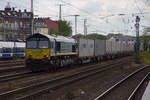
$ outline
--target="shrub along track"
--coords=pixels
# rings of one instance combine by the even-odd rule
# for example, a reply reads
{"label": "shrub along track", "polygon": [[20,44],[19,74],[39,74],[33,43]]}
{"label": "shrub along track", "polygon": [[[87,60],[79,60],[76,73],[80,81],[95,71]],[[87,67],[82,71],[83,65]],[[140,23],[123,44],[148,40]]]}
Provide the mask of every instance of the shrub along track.
{"label": "shrub along track", "polygon": [[2,100],[11,99],[9,100],[16,99],[14,100],[19,99],[27,98],[31,96],[31,97],[35,95],[40,94],[50,89],[55,89],[65,85],[70,84],[79,80],[81,80],[88,77],[89,76],[95,75],[96,74],[100,72],[102,72],[106,70],[111,69],[117,66],[120,66],[130,61],[129,56],[128,58],[124,58],[120,60],[114,60],[110,63],[105,64],[102,66],[98,67],[99,65],[99,64],[88,66],[90,67],[83,67],[85,68],[83,71],[83,69],[79,71],[75,71],[74,73],[70,72],[72,73],[65,75],[58,75],[60,76],[55,78],[53,77],[52,79],[52,77],[46,80],[47,81],[42,81],[42,82],[38,80],[39,81],[37,84],[37,82],[32,83],[28,86],[26,86],[19,88],[11,90],[12,91],[2,92],[0,95],[0,99]]}

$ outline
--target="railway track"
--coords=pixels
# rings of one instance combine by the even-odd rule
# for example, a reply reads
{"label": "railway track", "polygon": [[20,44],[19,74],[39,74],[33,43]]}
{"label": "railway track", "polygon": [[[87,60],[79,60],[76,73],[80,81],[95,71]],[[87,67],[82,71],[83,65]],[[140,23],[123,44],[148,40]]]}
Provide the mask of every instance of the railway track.
{"label": "railway track", "polygon": [[10,59],[12,60],[0,60],[0,63],[4,63],[15,62],[21,62],[25,60],[23,59],[14,60],[16,59]]}
{"label": "railway track", "polygon": [[[27,73],[27,72],[30,73],[32,72],[29,70],[24,66],[17,66],[15,67],[10,67],[0,68],[0,74],[1,72],[0,77],[1,80],[3,77],[3,81],[4,79],[8,80],[5,78],[9,77],[11,77],[13,78],[9,80],[13,80],[14,75],[15,76],[18,76],[23,73]],[[3,75],[3,73],[8,72],[15,72],[13,71],[20,71],[16,73],[19,73],[17,74],[15,73],[9,74],[10,73],[6,74]],[[20,73],[21,70],[22,73]],[[85,64],[84,66],[86,66]],[[24,72],[25,70],[26,72]],[[18,77],[17,79],[19,79]],[[97,64],[96,63],[96,65],[97,65]],[[65,70],[65,69],[64,68],[64,70]],[[63,70],[62,69],[62,71],[63,71]],[[2,74],[2,75],[1,76],[1,74]],[[7,77],[5,77],[5,76],[6,76]],[[14,79],[15,79],[15,78],[14,77]],[[1,82],[1,81],[0,80],[0,82]]]}
{"label": "railway track", "polygon": [[25,66],[24,60],[10,60],[6,61],[0,61],[0,75],[3,73],[7,72],[11,72],[19,70],[23,70],[27,69],[23,66]]}
{"label": "railway track", "polygon": [[[128,98],[128,100],[138,100],[136,98],[138,90],[140,90],[140,89],[144,83],[144,82],[148,81],[147,80],[150,76],[150,71],[149,73],[145,75],[145,76],[140,82],[131,94]],[[137,96],[137,98],[138,98],[138,97]]]}
{"label": "railway track", "polygon": [[[12,67],[6,67],[8,65],[4,64],[7,65],[5,67],[1,67],[0,65],[0,73],[9,72],[17,71],[22,70],[26,70],[28,69],[24,66],[26,65],[15,65],[13,66],[12,64]],[[9,63],[10,63],[10,62],[9,61]]]}
{"label": "railway track", "polygon": [[16,100],[20,100],[24,99],[31,98],[39,94],[41,94],[50,90],[53,90],[59,88],[68,84],[70,84],[79,80],[81,80],[88,77],[89,76],[95,75],[96,74],[100,72],[102,72],[114,67],[127,63],[127,60],[122,60],[124,61],[119,61],[114,63],[105,65],[102,67],[98,67],[90,68],[86,70],[78,72],[72,74],[59,77],[52,79],[47,80],[39,83],[33,84],[29,86],[23,87],[9,91],[2,93],[0,93],[0,99],[3,100],[14,100],[12,99]]}
{"label": "railway track", "polygon": [[[136,93],[140,87],[149,76],[150,74],[150,65],[146,65],[146,66],[140,68],[135,71],[124,78],[118,82],[116,82],[116,84],[112,86],[100,95],[99,96],[94,99],[96,100],[139,100],[134,98]],[[118,95],[117,93],[118,91]]]}
{"label": "railway track", "polygon": [[34,75],[35,74],[30,71],[25,71],[27,72],[18,73],[6,75],[0,76],[0,82],[5,82],[13,80],[20,79],[25,77],[29,77]]}
{"label": "railway track", "polygon": [[0,67],[10,67],[18,65],[24,65],[24,60],[13,60],[11,61],[0,61]]}
{"label": "railway track", "polygon": [[9,72],[17,71],[22,70],[26,70],[27,68],[26,69],[24,65],[22,65],[16,66],[18,65],[11,67],[0,67],[0,73]]}

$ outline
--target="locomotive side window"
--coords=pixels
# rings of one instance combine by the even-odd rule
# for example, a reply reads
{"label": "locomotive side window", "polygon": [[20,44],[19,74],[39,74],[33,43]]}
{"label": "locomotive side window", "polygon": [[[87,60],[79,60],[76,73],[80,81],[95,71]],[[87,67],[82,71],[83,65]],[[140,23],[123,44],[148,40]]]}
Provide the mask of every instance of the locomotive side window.
{"label": "locomotive side window", "polygon": [[56,42],[56,51],[59,52],[60,52],[61,47],[59,46],[61,46],[60,42]]}
{"label": "locomotive side window", "polygon": [[37,48],[37,41],[27,41],[27,48]]}
{"label": "locomotive side window", "polygon": [[74,45],[76,44],[72,45],[72,52],[76,52],[76,45]]}

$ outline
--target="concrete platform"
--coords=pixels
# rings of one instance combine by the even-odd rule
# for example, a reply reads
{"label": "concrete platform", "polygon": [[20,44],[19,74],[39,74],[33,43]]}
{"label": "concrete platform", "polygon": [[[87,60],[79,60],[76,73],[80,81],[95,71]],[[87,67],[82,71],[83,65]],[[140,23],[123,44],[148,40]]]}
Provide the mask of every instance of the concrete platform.
{"label": "concrete platform", "polygon": [[142,100],[150,100],[150,82],[149,82],[144,93],[142,97]]}

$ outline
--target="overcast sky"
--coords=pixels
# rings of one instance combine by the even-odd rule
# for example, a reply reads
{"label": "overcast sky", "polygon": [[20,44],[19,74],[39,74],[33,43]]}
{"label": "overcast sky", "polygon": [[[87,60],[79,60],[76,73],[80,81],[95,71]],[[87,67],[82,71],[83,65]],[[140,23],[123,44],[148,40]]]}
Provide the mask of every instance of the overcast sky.
{"label": "overcast sky", "polygon": [[[77,28],[79,33],[83,34],[83,19],[87,19],[87,26],[88,34],[95,32],[106,35],[111,32],[120,32],[127,35],[134,35],[135,37],[135,28],[134,26],[135,22],[135,18],[138,14],[139,15],[141,19],[140,24],[140,34],[142,34],[142,29],[143,31],[144,26],[150,26],[150,0],[34,0],[34,14],[39,16],[42,17],[50,17],[54,20],[58,20],[59,8],[58,4],[63,4],[62,9],[62,19],[66,20],[71,22],[71,25],[73,29],[73,35],[74,33],[74,17],[69,15],[73,15],[77,14],[81,16],[78,17],[78,26]],[[24,9],[28,9],[26,10],[30,11],[30,1],[32,0],[0,0],[0,10],[4,9],[8,2],[10,2],[11,7],[16,7],[17,11],[19,9],[23,10]],[[124,15],[120,15],[118,14],[126,14]],[[145,14],[140,14],[143,13]]]}

